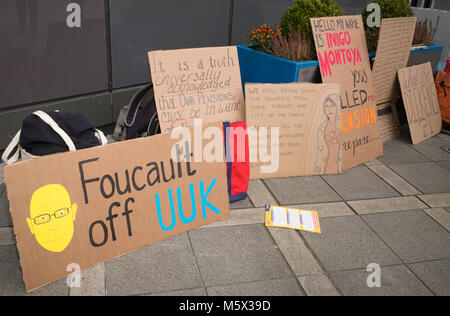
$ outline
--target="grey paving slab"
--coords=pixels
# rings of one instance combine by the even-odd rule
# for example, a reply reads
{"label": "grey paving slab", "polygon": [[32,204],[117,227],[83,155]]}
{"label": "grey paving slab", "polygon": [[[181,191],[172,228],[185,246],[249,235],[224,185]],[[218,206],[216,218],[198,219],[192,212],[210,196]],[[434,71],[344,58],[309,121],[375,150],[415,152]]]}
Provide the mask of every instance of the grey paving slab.
{"label": "grey paving slab", "polygon": [[377,159],[375,159],[373,160],[364,164],[367,166],[371,166],[382,165],[382,162]]}
{"label": "grey paving slab", "polygon": [[14,234],[13,228],[11,227],[0,227],[0,246],[3,245],[12,245],[16,244],[16,240]]}
{"label": "grey paving slab", "polygon": [[365,166],[360,166],[345,171],[340,175],[332,175],[322,176],[325,181],[345,200],[353,200],[377,198],[382,198],[399,196],[401,195],[379,177]]}
{"label": "grey paving slab", "polygon": [[293,272],[297,276],[316,274],[323,273],[322,269],[297,232],[298,231],[283,228],[269,227],[268,229]]}
{"label": "grey paving slab", "polygon": [[433,161],[446,161],[450,160],[450,154],[442,150],[441,147],[446,146],[446,147],[450,146],[448,142],[440,138],[435,136],[421,143],[412,146],[414,149]]}
{"label": "grey paving slab", "polygon": [[355,215],[355,214],[348,205],[344,202],[331,202],[327,203],[303,204],[295,205],[289,207],[299,209],[317,211],[319,218],[329,217],[344,216]]}
{"label": "grey paving slab", "polygon": [[183,233],[169,238],[123,256],[105,262],[106,290],[106,295],[135,295],[202,287],[201,277],[199,273],[191,247],[187,233]]}
{"label": "grey paving slab", "polygon": [[196,229],[201,229],[214,227],[231,226],[251,224],[263,224],[265,220],[265,208],[253,208],[249,209],[230,210],[230,217],[227,219],[199,227]]}
{"label": "grey paving slab", "polygon": [[250,180],[248,189],[247,193],[251,200],[255,206],[256,207],[263,207],[267,204],[277,204],[274,198],[264,184],[262,180]]}
{"label": "grey paving slab", "polygon": [[382,157],[378,158],[382,163],[386,165],[406,163],[410,163],[429,162],[430,160],[426,157],[417,151],[412,148],[405,140],[398,138],[385,143],[383,148],[384,152]]}
{"label": "grey paving slab", "polygon": [[264,226],[259,224],[249,225],[220,227],[194,230],[188,233],[190,237],[199,268],[206,287],[212,286],[227,285],[246,282],[273,279],[285,279],[290,277],[288,267],[273,243],[268,232]]}
{"label": "grey paving slab", "polygon": [[328,278],[328,277],[322,274],[313,275],[298,277],[300,283],[308,296],[338,296],[340,295],[332,283]]}
{"label": "grey paving slab", "polygon": [[28,294],[31,296],[68,296],[69,294],[70,289],[67,285],[67,282],[65,278],[51,283],[34,291]]}
{"label": "grey paving slab", "polygon": [[340,196],[334,192],[322,178],[318,176],[314,176],[310,177],[298,177],[284,178],[268,179],[264,180],[279,202],[283,205],[288,205],[309,203],[330,202],[340,201],[342,200]]}
{"label": "grey paving slab", "polygon": [[437,193],[450,192],[450,172],[446,170],[434,163],[428,163],[404,164],[398,165],[391,165],[390,168],[399,175],[423,193],[427,194],[432,193]]}
{"label": "grey paving slab", "polygon": [[369,168],[401,194],[406,196],[422,194],[409,183],[395,173],[385,165],[377,165],[375,166],[370,166]]}
{"label": "grey paving slab", "polygon": [[446,258],[450,257],[450,234],[441,226],[428,216],[421,210],[396,212],[366,215],[361,216],[370,226],[390,247],[403,261],[407,263]]}
{"label": "grey paving slab", "polygon": [[431,209],[424,209],[423,211],[426,213],[448,231],[450,232],[450,213],[446,210],[442,208],[433,208]]}
{"label": "grey paving slab", "polygon": [[144,296],[192,296],[206,296],[206,292],[204,288],[197,288],[193,289],[188,289],[175,291],[163,292],[156,293],[150,294],[145,294]]}
{"label": "grey paving slab", "polygon": [[437,164],[443,168],[448,171],[450,171],[450,161],[438,161],[440,162],[436,162]]}
{"label": "grey paving slab", "polygon": [[286,279],[266,280],[261,281],[235,284],[222,286],[208,287],[207,290],[208,295],[213,296],[303,296],[305,295],[296,281],[291,278]]}
{"label": "grey paving slab", "polygon": [[443,140],[449,143],[450,143],[450,135],[443,133],[441,133],[436,136]]}
{"label": "grey paving slab", "polygon": [[351,201],[347,202],[354,210],[360,214],[367,214],[385,212],[399,211],[408,210],[414,210],[428,207],[421,200],[414,196],[408,196],[406,197],[399,197],[380,199],[361,200],[355,201]]}
{"label": "grey paving slab", "polygon": [[346,296],[428,296],[433,295],[419,279],[404,265],[397,265],[386,267],[381,266],[381,273],[380,275],[381,287],[369,287],[367,284],[367,280],[372,272],[372,271],[369,272],[365,269],[359,270],[343,271],[333,272],[330,274],[335,283]]}
{"label": "grey paving slab", "polygon": [[407,265],[411,270],[426,284],[431,291],[437,295],[442,296],[450,296],[450,259],[441,260],[424,262]]}
{"label": "grey paving slab", "polygon": [[26,295],[25,287],[22,278],[21,270],[20,269],[19,258],[16,246],[12,245],[7,245],[3,246],[0,246],[0,296],[21,296]]}
{"label": "grey paving slab", "polygon": [[230,203],[230,209],[244,209],[253,207],[253,206],[250,201],[248,197],[245,198],[245,199],[237,201]]}
{"label": "grey paving slab", "polygon": [[302,234],[316,255],[327,271],[331,271],[362,268],[366,268],[368,264],[375,262],[381,265],[389,265],[401,263],[399,259],[371,229],[362,220],[359,216],[346,216],[342,217],[321,218],[321,226],[322,234],[318,234],[302,232]]}
{"label": "grey paving slab", "polygon": [[450,206],[450,193],[442,193],[438,194],[433,194],[421,195],[417,197],[419,198],[432,208],[445,207],[446,207]]}
{"label": "grey paving slab", "polygon": [[12,223],[9,210],[9,202],[7,196],[7,192],[6,185],[4,184],[0,184],[0,227],[8,227],[12,226]]}
{"label": "grey paving slab", "polygon": [[70,296],[105,296],[106,292],[105,283],[105,263],[100,263],[85,270],[81,271],[80,287],[76,287],[70,288]]}

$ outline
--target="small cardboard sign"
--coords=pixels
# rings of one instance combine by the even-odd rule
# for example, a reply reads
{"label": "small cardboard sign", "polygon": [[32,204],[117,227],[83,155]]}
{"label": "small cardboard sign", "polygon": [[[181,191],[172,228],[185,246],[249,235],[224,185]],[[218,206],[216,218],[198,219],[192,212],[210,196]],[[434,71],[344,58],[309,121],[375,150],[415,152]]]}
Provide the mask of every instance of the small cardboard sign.
{"label": "small cardboard sign", "polygon": [[[341,126],[340,85],[336,84],[287,83],[289,84],[246,84],[246,118],[249,132],[249,141],[250,157],[256,157],[250,161],[250,178],[254,179],[329,174],[336,174],[341,172],[342,158],[342,133]],[[266,152],[268,157],[263,157]]]}
{"label": "small cardboard sign", "polygon": [[383,151],[377,120],[374,91],[370,65],[365,37],[364,28],[361,15],[347,16],[316,18],[311,18],[311,22],[323,83],[339,83],[341,87],[341,105],[342,109],[341,120],[343,135],[343,170],[351,168],[362,163],[370,161],[382,155]]}
{"label": "small cardboard sign", "polygon": [[382,20],[375,61],[373,67],[373,77],[377,107],[378,121],[383,142],[393,139],[400,136],[400,125],[396,105],[398,93],[397,71],[407,66],[416,25],[416,17],[406,17],[404,18],[387,18]]}
{"label": "small cardboard sign", "polygon": [[440,133],[442,126],[442,120],[432,71],[431,62],[426,63],[398,70],[398,77],[408,122],[412,141],[414,145],[419,143]]}
{"label": "small cardboard sign", "polygon": [[[72,152],[63,153],[27,160],[5,167],[4,172],[10,204],[10,210],[16,236],[23,277],[27,292],[69,275],[72,271],[68,265],[77,264],[82,269],[124,254],[176,234],[229,217],[229,205],[227,189],[226,166],[224,162],[199,163],[186,161],[178,163],[172,159],[171,150],[177,142],[168,135],[158,135]],[[186,153],[191,144],[187,142]],[[217,128],[222,128],[221,124],[217,124]]]}
{"label": "small cardboard sign", "polygon": [[156,106],[162,133],[168,133],[176,127],[194,127],[194,119],[202,119],[204,123],[208,123],[220,121],[244,121],[244,100],[242,88],[237,48],[233,47],[218,47],[157,51],[148,52],[148,56],[154,90]]}

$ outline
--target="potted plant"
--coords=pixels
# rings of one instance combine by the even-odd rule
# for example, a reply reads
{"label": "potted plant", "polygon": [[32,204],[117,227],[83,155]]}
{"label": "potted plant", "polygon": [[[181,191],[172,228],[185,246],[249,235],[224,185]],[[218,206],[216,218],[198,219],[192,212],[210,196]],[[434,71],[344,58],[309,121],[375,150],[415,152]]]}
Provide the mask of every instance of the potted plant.
{"label": "potted plant", "polygon": [[337,16],[344,15],[342,8],[333,0],[295,0],[292,7],[288,8],[282,16],[280,27],[271,27],[264,25],[250,31],[250,45],[238,45],[238,51],[241,70],[242,82],[272,83],[305,82],[321,82],[312,34],[310,18],[316,17]]}
{"label": "potted plant", "polygon": [[[288,8],[282,17],[280,27],[272,27],[263,25],[250,31],[249,38],[249,45],[238,45],[238,52],[243,86],[247,82],[260,83],[321,82],[321,77],[313,41],[310,18],[315,17],[337,16],[344,15],[342,8],[333,0],[295,0],[292,7]],[[380,5],[382,18],[413,16],[412,10],[406,0],[375,0]],[[436,70],[443,47],[439,45],[431,45],[426,48],[412,49],[409,62],[409,66],[431,61],[433,66]],[[374,52],[369,55],[374,57],[378,39],[379,29],[366,27],[368,50]],[[420,34],[428,38],[435,33],[436,27],[424,30],[425,26],[419,25]],[[369,14],[365,9],[362,14],[364,23]]]}

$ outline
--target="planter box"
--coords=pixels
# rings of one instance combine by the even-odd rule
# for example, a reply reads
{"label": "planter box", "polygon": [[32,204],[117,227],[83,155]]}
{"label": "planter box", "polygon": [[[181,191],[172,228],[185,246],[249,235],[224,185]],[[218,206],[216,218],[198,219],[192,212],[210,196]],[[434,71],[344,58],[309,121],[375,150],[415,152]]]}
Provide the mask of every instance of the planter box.
{"label": "planter box", "polygon": [[[252,49],[247,45],[237,45],[242,82],[243,88],[246,82],[253,83],[279,83],[302,82],[306,82],[321,83],[321,78],[318,60],[296,62],[284,59]],[[408,66],[415,65],[431,61],[433,69],[436,70],[442,53],[443,47],[440,45],[432,45],[425,49],[421,49],[411,50]],[[371,59],[375,54],[370,54]]]}

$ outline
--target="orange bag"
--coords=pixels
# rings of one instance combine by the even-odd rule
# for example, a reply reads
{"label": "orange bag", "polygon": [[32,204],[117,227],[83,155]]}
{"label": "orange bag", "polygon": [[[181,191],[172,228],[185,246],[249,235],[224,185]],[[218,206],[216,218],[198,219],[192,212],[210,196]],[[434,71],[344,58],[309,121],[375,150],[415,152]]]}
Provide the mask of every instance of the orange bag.
{"label": "orange bag", "polygon": [[450,74],[440,71],[436,77],[435,83],[440,109],[442,119],[445,123],[450,124]]}

